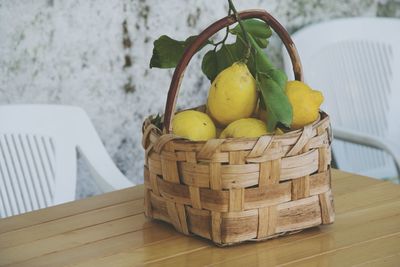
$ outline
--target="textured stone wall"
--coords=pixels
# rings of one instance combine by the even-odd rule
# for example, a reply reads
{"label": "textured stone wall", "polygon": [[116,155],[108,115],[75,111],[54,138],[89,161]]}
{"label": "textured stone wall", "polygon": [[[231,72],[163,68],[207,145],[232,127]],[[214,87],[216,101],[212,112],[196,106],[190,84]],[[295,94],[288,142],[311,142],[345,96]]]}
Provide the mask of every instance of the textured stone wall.
{"label": "textured stone wall", "polygon": [[[147,115],[162,112],[172,72],[172,70],[148,69],[154,40],[163,34],[182,39],[188,36],[198,33],[209,24],[227,13],[227,1],[219,0],[188,1],[124,0],[108,1],[104,0],[0,0],[0,104],[33,103],[45,103],[74,105],[82,107],[87,111],[114,161],[130,180],[141,184],[142,178],[143,152],[140,145],[142,121]],[[285,0],[243,1],[236,0],[236,5],[239,10],[249,8],[260,8],[267,9],[291,32],[309,24],[338,17],[367,16],[400,16],[400,0],[379,1],[375,0],[342,0],[338,1],[322,0]],[[199,105],[205,101],[208,82],[200,70],[200,54],[195,57],[188,70],[177,105],[184,107]],[[85,174],[85,167],[81,165],[78,196],[82,197],[99,192]],[[275,37],[267,52],[277,65],[281,66],[279,42]]]}

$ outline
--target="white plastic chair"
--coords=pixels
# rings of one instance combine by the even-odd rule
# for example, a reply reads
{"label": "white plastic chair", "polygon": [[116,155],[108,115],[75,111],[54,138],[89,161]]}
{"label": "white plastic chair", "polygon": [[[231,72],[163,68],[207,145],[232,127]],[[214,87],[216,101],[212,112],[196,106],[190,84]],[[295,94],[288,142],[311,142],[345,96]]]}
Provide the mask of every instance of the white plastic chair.
{"label": "white plastic chair", "polygon": [[85,111],[77,107],[49,105],[11,105],[7,106],[0,106],[0,217],[6,217],[74,200],[75,196],[77,168],[77,148],[90,165],[96,181],[104,191],[128,187],[133,185],[116,167],[109,156]]}
{"label": "white plastic chair", "polygon": [[[304,70],[305,80],[311,87],[323,91],[325,98],[325,102],[322,108],[331,115],[334,136],[337,140],[333,141],[333,149],[334,157],[339,168],[343,170],[379,178],[397,177],[400,164],[400,37],[400,20],[388,18],[350,18],[330,21],[306,27],[292,35],[295,44],[298,49]],[[290,77],[292,65],[286,52],[283,48],[285,71]]]}

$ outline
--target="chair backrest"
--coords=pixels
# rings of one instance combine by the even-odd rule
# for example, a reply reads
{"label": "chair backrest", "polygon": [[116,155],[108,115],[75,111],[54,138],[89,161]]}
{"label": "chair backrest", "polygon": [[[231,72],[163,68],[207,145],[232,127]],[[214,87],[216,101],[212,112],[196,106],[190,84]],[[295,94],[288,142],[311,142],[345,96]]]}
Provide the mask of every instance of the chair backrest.
{"label": "chair backrest", "polygon": [[[400,20],[387,18],[350,18],[348,19],[339,19],[309,26],[298,31],[292,36],[300,54],[305,74],[305,81],[313,88],[323,91],[325,98],[323,108],[331,115],[333,127],[338,126],[367,133],[382,138],[392,138],[400,136],[400,120],[396,117],[400,116],[400,107],[398,103],[400,99]],[[333,145],[334,154],[338,165],[341,169],[378,176],[387,176],[396,175],[396,170],[392,160],[385,152],[339,141],[335,141]],[[285,70],[290,75],[291,63],[285,51],[283,49]]]}
{"label": "chair backrest", "polygon": [[76,187],[77,157],[77,148],[87,160],[98,182],[103,190],[120,189],[133,185],[116,167],[107,153],[86,113],[80,108],[68,106],[44,105],[11,105],[7,106],[0,106],[0,217],[5,217],[65,202],[74,200]]}

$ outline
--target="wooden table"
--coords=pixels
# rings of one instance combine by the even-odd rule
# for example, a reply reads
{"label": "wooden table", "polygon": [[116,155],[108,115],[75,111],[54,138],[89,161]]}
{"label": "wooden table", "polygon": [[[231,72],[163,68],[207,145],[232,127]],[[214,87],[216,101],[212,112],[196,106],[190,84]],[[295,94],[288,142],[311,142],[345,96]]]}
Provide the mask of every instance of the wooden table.
{"label": "wooden table", "polygon": [[163,223],[150,221],[145,218],[143,212],[143,187],[139,186],[49,208],[0,220],[0,266],[111,266],[202,266],[206,265],[217,266],[344,266],[360,265],[365,266],[400,266],[400,186],[394,184],[339,171],[332,171],[336,211],[336,222],[332,225],[308,229],[298,234],[258,243],[247,243],[227,248],[219,248],[202,238],[187,237],[175,232],[173,228]]}

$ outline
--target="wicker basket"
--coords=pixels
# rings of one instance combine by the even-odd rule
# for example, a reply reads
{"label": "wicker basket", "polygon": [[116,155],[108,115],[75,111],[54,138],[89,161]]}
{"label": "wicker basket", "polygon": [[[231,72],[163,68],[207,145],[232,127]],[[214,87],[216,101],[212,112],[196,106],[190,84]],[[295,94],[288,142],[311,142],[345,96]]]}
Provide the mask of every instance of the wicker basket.
{"label": "wicker basket", "polygon": [[[240,242],[264,240],[281,235],[293,233],[303,229],[323,224],[331,224],[334,220],[333,198],[331,191],[330,165],[331,159],[331,134],[329,118],[327,114],[321,111],[318,121],[299,130],[280,135],[268,135],[257,138],[223,139],[214,139],[203,142],[196,142],[182,139],[172,134],[171,124],[181,80],[185,69],[191,58],[206,40],[221,29],[236,22],[235,17],[229,16],[216,22],[203,31],[186,50],[174,73],[170,87],[164,118],[164,133],[147,119],[143,127],[143,145],[145,149],[145,164],[144,168],[145,186],[145,216],[171,223],[178,231],[187,235],[194,234],[211,240],[219,245],[228,245]],[[239,13],[241,19],[258,18],[269,24],[280,37],[285,45],[292,60],[296,80],[303,80],[301,65],[296,49],[288,33],[270,14],[262,10],[250,10]]]}

